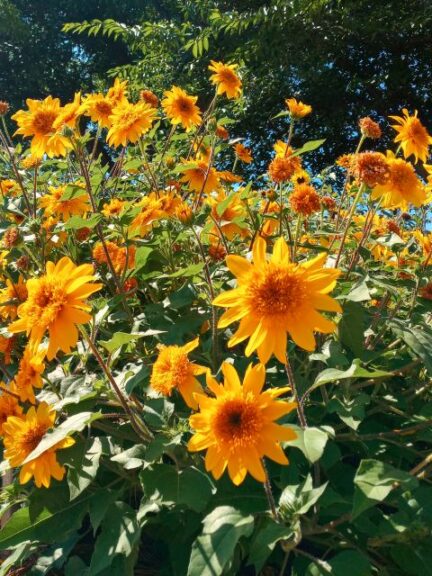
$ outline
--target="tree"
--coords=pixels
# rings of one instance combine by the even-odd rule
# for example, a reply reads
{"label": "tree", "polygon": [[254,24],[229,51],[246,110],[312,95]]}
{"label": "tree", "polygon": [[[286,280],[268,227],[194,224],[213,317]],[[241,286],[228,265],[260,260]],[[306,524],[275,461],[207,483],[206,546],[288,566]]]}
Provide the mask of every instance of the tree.
{"label": "tree", "polygon": [[[241,121],[236,129],[237,135],[246,136],[255,145],[265,137],[270,141],[283,133],[283,121],[273,121],[269,132],[269,119],[282,109],[284,98],[297,95],[313,105],[315,111],[306,124],[308,136],[326,136],[325,159],[354,148],[357,137],[356,122],[362,116],[370,114],[381,120],[405,106],[419,109],[422,118],[427,120],[431,110],[430,86],[432,78],[432,38],[429,32],[432,19],[432,5],[424,0],[375,2],[371,0],[239,0],[169,1],[159,0],[154,19],[140,20],[133,28],[123,27],[119,35],[129,47],[134,61],[116,68],[115,73],[125,74],[138,85],[144,84],[158,91],[170,81],[186,84],[200,93],[207,81],[209,58],[242,62],[247,95]],[[69,27],[70,31],[92,33],[109,34],[109,24],[88,22]],[[261,159],[266,163],[267,155],[261,153]]]}

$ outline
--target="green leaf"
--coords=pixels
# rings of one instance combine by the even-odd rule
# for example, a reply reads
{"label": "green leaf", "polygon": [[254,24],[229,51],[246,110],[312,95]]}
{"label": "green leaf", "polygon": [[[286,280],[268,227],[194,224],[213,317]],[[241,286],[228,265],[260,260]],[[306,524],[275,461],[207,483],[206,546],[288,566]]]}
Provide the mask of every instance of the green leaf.
{"label": "green leaf", "polygon": [[348,300],[355,302],[367,301],[371,300],[371,296],[367,285],[365,280],[362,280],[360,283],[353,287],[350,291],[345,297]]}
{"label": "green leaf", "polygon": [[295,425],[290,424],[290,428],[294,430],[298,437],[293,440],[287,441],[284,445],[287,447],[295,447],[301,450],[310,463],[314,463],[320,459],[323,453],[329,437],[329,435],[334,436],[334,431],[331,427],[321,428],[309,427],[305,429]]}
{"label": "green leaf", "polygon": [[316,488],[313,488],[312,476],[308,475],[303,483],[295,485],[290,485],[284,488],[279,500],[280,510],[282,515],[287,518],[292,519],[293,516],[300,516],[307,513],[312,506],[316,503],[327,488],[328,482]]}
{"label": "green leaf", "polygon": [[141,338],[143,335],[138,333],[134,334],[121,332],[116,332],[109,341],[105,341],[101,340],[100,343],[110,354],[119,349],[124,345]]}
{"label": "green leaf", "polygon": [[46,433],[35,449],[29,454],[23,462],[24,464],[33,460],[65,438],[75,432],[78,432],[84,429],[87,425],[101,417],[101,413],[82,412],[71,416],[54,429],[53,431]]}
{"label": "green leaf", "polygon": [[195,276],[201,272],[204,267],[204,263],[200,262],[199,263],[193,264],[185,268],[180,269],[173,273],[169,274],[164,274],[157,277],[159,278],[175,278],[182,277],[186,278]]}
{"label": "green leaf", "polygon": [[309,390],[310,392],[321,386],[331,382],[335,382],[346,379],[372,379],[392,376],[391,372],[376,370],[369,371],[361,367],[361,362],[359,359],[355,359],[350,367],[344,371],[332,368],[326,369],[318,374],[313,384]]}
{"label": "green leaf", "polygon": [[323,562],[310,564],[306,572],[306,576],[348,576],[372,576],[372,571],[371,564],[365,555],[357,551],[350,550],[341,552],[329,560]]}
{"label": "green leaf", "polygon": [[291,157],[300,155],[314,150],[320,147],[326,140],[327,139],[318,139],[320,140],[315,140],[307,142],[299,149],[295,150],[291,155]]}
{"label": "green leaf", "polygon": [[392,322],[392,327],[397,336],[401,338],[413,353],[423,361],[429,374],[432,374],[432,331],[425,325],[412,327],[406,326],[401,323]]}
{"label": "green leaf", "polygon": [[67,507],[52,513],[45,508],[35,519],[30,513],[30,509],[26,507],[20,509],[14,513],[8,522],[2,529],[0,533],[0,551],[17,545],[27,540],[34,541],[40,541],[46,544],[58,542],[59,538],[65,536],[69,533],[81,527],[82,520],[88,509],[88,499],[76,501]]}
{"label": "green leaf", "polygon": [[75,230],[85,228],[93,229],[101,221],[102,217],[100,214],[94,214],[87,218],[83,218],[79,216],[73,216],[66,222],[64,226],[65,230]]}
{"label": "green leaf", "polygon": [[148,468],[140,473],[140,478],[145,495],[155,501],[168,506],[176,505],[181,506],[185,506],[199,512],[203,511],[215,489],[213,484],[208,476],[197,469],[192,467],[177,471],[173,466],[165,464],[157,464]]}
{"label": "green leaf", "polygon": [[356,490],[354,497],[353,512],[353,517],[357,516],[366,509],[373,506],[378,502],[383,501],[398,484],[407,484],[412,487],[416,487],[418,483],[415,477],[411,476],[409,473],[395,468],[389,464],[378,460],[370,459],[361,460],[361,462],[354,479]]}
{"label": "green leaf", "polygon": [[67,479],[70,492],[70,499],[73,500],[78,496],[89,486],[96,476],[99,467],[99,463],[102,452],[102,443],[99,437],[95,437],[84,442],[78,443],[67,451],[67,459],[66,464],[69,469]]}
{"label": "green leaf", "polygon": [[90,565],[89,576],[96,576],[105,569],[110,567],[116,555],[121,555],[127,558],[131,556],[134,552],[139,543],[141,530],[136,518],[136,513],[130,506],[123,502],[116,502],[110,506],[104,519],[101,525],[101,531],[96,541]]}
{"label": "green leaf", "polygon": [[343,307],[343,315],[338,325],[337,329],[339,337],[342,343],[350,349],[357,357],[362,358],[364,351],[364,332],[365,312],[362,306],[358,302],[347,301]]}
{"label": "green leaf", "polygon": [[187,576],[218,576],[222,575],[224,568],[232,557],[236,546],[241,537],[247,537],[252,534],[254,523],[253,515],[246,515],[232,507],[223,506],[217,508],[204,518],[202,534],[193,543]]}
{"label": "green leaf", "polygon": [[111,461],[115,462],[119,464],[126,470],[130,470],[143,467],[145,461],[147,449],[144,445],[140,444],[136,444],[128,449],[122,452],[111,457]]}
{"label": "green leaf", "polygon": [[259,530],[257,530],[251,542],[250,549],[250,553],[248,559],[248,565],[254,565],[256,573],[259,573],[262,569],[266,561],[274,549],[276,545],[280,540],[292,538],[294,532],[291,527],[277,523],[272,519],[266,518]]}
{"label": "green leaf", "polygon": [[145,267],[150,256],[154,251],[154,249],[147,246],[141,246],[136,250],[135,261],[135,272],[137,272],[143,268]]}
{"label": "green leaf", "polygon": [[82,187],[76,185],[70,184],[68,184],[60,200],[63,201],[71,200],[82,196],[86,196],[87,198],[87,193],[85,189]]}

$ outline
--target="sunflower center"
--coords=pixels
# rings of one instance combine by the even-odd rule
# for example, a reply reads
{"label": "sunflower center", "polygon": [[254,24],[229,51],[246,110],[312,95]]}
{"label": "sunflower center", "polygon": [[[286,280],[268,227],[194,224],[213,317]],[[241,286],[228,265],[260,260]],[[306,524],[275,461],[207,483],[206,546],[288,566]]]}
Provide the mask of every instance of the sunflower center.
{"label": "sunflower center", "polygon": [[192,105],[192,103],[188,99],[181,97],[180,97],[177,102],[177,106],[180,113],[185,114],[191,114],[193,110]]}
{"label": "sunflower center", "polygon": [[101,115],[107,116],[111,114],[112,112],[112,105],[107,102],[103,101],[96,103],[96,108],[98,113]]}
{"label": "sunflower center", "polygon": [[33,121],[33,125],[36,132],[44,135],[49,133],[53,131],[53,124],[57,117],[56,113],[52,111],[40,111],[35,114]]}
{"label": "sunflower center", "polygon": [[191,364],[185,353],[172,347],[162,349],[159,359],[159,365],[155,366],[152,377],[151,386],[157,391],[165,395],[169,395],[173,389],[183,384],[190,375]]}
{"label": "sunflower center", "polygon": [[264,270],[252,275],[247,291],[247,295],[251,306],[254,312],[261,316],[275,316],[294,312],[304,301],[307,295],[306,286],[301,276],[296,270],[294,265],[282,266],[277,266],[273,264],[269,264]]}
{"label": "sunflower center", "polygon": [[29,295],[26,305],[25,303],[27,315],[32,317],[32,321],[36,324],[46,327],[50,325],[58,316],[67,302],[67,296],[62,283],[53,279],[44,277],[38,280],[34,290]]}
{"label": "sunflower center", "polygon": [[21,440],[21,444],[22,448],[26,453],[26,455],[30,454],[39,444],[46,431],[46,427],[38,423],[34,428],[29,429],[23,436]]}
{"label": "sunflower center", "polygon": [[213,429],[217,439],[228,444],[234,448],[246,447],[255,443],[260,436],[263,425],[263,421],[262,416],[256,404],[245,399],[234,398],[226,400],[218,409],[213,422]]}
{"label": "sunflower center", "polygon": [[414,186],[415,184],[415,176],[409,165],[402,163],[394,164],[391,171],[391,179],[392,183],[396,188],[400,189],[404,189],[408,186],[412,186],[414,178]]}
{"label": "sunflower center", "polygon": [[419,142],[423,142],[427,144],[428,140],[428,136],[426,130],[419,120],[415,118],[408,127],[407,130],[408,137],[412,140]]}
{"label": "sunflower center", "polygon": [[220,79],[221,83],[224,83],[230,85],[234,85],[238,82],[237,77],[234,72],[227,68],[225,69],[220,71],[219,74]]}

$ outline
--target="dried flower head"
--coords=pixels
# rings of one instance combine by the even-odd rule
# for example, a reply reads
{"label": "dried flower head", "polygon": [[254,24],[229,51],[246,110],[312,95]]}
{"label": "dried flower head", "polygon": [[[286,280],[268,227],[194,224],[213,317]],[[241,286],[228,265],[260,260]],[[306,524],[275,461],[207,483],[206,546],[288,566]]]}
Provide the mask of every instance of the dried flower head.
{"label": "dried flower head", "polygon": [[378,123],[373,120],[369,117],[364,117],[359,120],[359,126],[362,136],[372,139],[378,139],[381,137],[382,133],[381,129]]}

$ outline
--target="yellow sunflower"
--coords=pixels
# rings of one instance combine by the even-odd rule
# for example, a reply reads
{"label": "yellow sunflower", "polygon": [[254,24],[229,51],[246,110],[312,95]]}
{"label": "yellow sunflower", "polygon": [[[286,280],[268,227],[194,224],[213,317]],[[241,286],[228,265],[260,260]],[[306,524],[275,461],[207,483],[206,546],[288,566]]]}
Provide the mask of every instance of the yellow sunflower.
{"label": "yellow sunflower", "polygon": [[183,346],[172,345],[168,346],[161,345],[159,354],[153,366],[150,382],[151,387],[159,393],[165,396],[171,396],[173,390],[177,389],[188,406],[193,409],[197,409],[198,405],[194,397],[194,393],[202,393],[202,388],[196,376],[207,372],[208,368],[194,363],[189,360],[188,354],[198,347],[200,339],[196,339]]}
{"label": "yellow sunflower", "polygon": [[86,191],[83,188],[82,195],[74,196],[67,200],[61,200],[66,191],[66,186],[55,187],[51,186],[47,189],[50,191],[39,199],[39,206],[43,208],[46,217],[54,216],[57,217],[61,217],[64,222],[74,215],[82,216],[91,210],[89,199]]}
{"label": "yellow sunflower", "polygon": [[183,171],[183,175],[180,179],[181,182],[186,184],[189,189],[198,193],[202,191],[205,195],[219,188],[219,179],[217,171],[211,166],[209,167],[208,161],[207,161],[199,157],[196,160],[196,167],[192,168],[188,168]]}
{"label": "yellow sunflower", "polygon": [[156,116],[157,111],[147,103],[143,101],[134,104],[125,100],[113,109],[112,115],[109,117],[111,125],[107,135],[107,143],[111,146],[117,147],[121,145],[125,146],[129,143],[135,143],[144,134],[149,131]]}
{"label": "yellow sunflower", "polygon": [[229,255],[226,260],[228,267],[237,278],[238,287],[221,294],[213,301],[214,305],[229,308],[219,320],[218,328],[223,328],[240,319],[240,327],[227,343],[231,347],[249,338],[245,355],[250,356],[256,349],[261,363],[266,363],[273,353],[281,362],[286,363],[287,333],[297,345],[309,351],[315,350],[314,331],[329,333],[335,331],[335,323],[320,315],[317,311],[341,312],[340,304],[327,294],[335,287],[340,270],[323,268],[327,256],[324,252],[313,259],[299,264],[290,262],[289,249],[284,239],[280,238],[276,241],[270,261],[266,261],[266,241],[258,236],[253,245],[253,263],[237,255]]}
{"label": "yellow sunflower", "polygon": [[101,93],[96,93],[94,94],[90,94],[85,97],[79,111],[82,114],[89,116],[92,122],[97,122],[101,128],[109,128],[111,124],[110,117],[113,112],[114,103]]}
{"label": "yellow sunflower", "polygon": [[196,104],[198,97],[189,95],[181,87],[174,86],[169,90],[164,93],[165,98],[163,99],[161,104],[167,116],[173,125],[181,124],[187,131],[191,130],[194,126],[198,126],[202,122],[200,109]]}
{"label": "yellow sunflower", "polygon": [[49,344],[47,352],[47,357],[50,361],[56,354],[59,349],[67,353],[76,345],[78,338],[78,333],[76,325],[87,323],[91,320],[91,315],[87,312],[92,308],[84,301],[92,294],[100,289],[103,285],[93,283],[94,277],[92,265],[88,264],[77,266],[67,257],[63,257],[55,264],[49,261],[46,266],[46,274],[36,278],[29,279],[26,284],[28,295],[27,300],[19,306],[17,311],[19,319],[8,326],[8,331],[12,333],[26,332],[33,344],[40,343],[47,330],[49,334]]}
{"label": "yellow sunflower", "polygon": [[19,364],[18,371],[11,383],[10,388],[12,392],[19,396],[20,401],[24,402],[28,401],[34,405],[35,399],[34,388],[42,388],[43,382],[41,376],[45,369],[44,359],[47,349],[28,343]]}
{"label": "yellow sunflower", "polygon": [[23,411],[22,407],[20,406],[16,397],[8,393],[8,388],[2,381],[0,384],[0,435],[3,435],[3,426],[7,420],[11,416],[20,416]]}
{"label": "yellow sunflower", "polygon": [[22,463],[39,444],[46,432],[54,427],[56,414],[47,403],[43,402],[36,408],[32,406],[24,416],[10,416],[3,426],[4,442],[4,456],[9,462],[12,467],[22,466],[19,477],[20,484],[25,484],[33,477],[37,487],[44,486],[48,488],[52,477],[58,480],[62,480],[66,471],[57,461],[56,450],[72,446],[75,442],[71,437],[67,437],[53,447],[34,459],[24,464]]}
{"label": "yellow sunflower", "polygon": [[207,386],[215,397],[209,397],[203,394],[195,394],[199,407],[199,412],[190,417],[190,424],[195,433],[189,441],[187,448],[191,451],[207,450],[205,460],[206,470],[211,472],[216,479],[220,478],[226,468],[233,483],[239,486],[249,472],[258,482],[265,482],[266,476],[262,461],[263,457],[267,457],[280,464],[289,464],[288,460],[280,445],[281,442],[296,439],[296,434],[292,429],[278,424],[274,422],[297,407],[294,402],[275,400],[290,388],[275,388],[262,391],[265,381],[265,367],[261,363],[255,366],[249,365],[242,384],[234,367],[225,361],[222,366],[224,385],[220,384],[207,372]]}
{"label": "yellow sunflower", "polygon": [[210,80],[217,86],[217,94],[221,95],[225,93],[229,99],[236,99],[240,97],[242,84],[240,79],[236,73],[236,69],[239,65],[233,64],[229,65],[211,60],[211,63],[208,68],[214,73],[210,76]]}
{"label": "yellow sunflower", "polygon": [[395,143],[400,142],[405,158],[414,155],[416,163],[419,159],[423,162],[426,162],[429,152],[429,147],[432,143],[432,138],[419,119],[417,109],[412,117],[406,108],[402,110],[403,116],[390,116],[390,118],[396,121],[396,124],[391,126],[396,130],[397,134],[395,138]]}
{"label": "yellow sunflower", "polygon": [[241,161],[248,164],[252,162],[253,160],[250,149],[246,147],[241,143],[237,143],[234,147],[235,153],[237,158]]}
{"label": "yellow sunflower", "polygon": [[75,93],[73,102],[67,104],[61,109],[59,114],[57,118],[54,122],[54,127],[57,129],[62,129],[64,125],[72,129],[75,129],[76,122],[80,115],[81,105],[81,92]]}
{"label": "yellow sunflower", "polygon": [[385,182],[374,187],[372,191],[371,198],[374,200],[382,198],[381,206],[385,208],[400,208],[404,210],[408,209],[409,204],[419,207],[427,202],[427,194],[424,186],[417,176],[413,166],[409,163],[400,158],[396,158],[391,152],[387,152],[387,163],[389,171],[388,176]]}
{"label": "yellow sunflower", "polygon": [[65,156],[68,150],[72,148],[71,142],[56,129],[55,123],[61,112],[60,99],[49,96],[42,101],[30,99],[25,100],[29,110],[19,110],[11,117],[18,123],[18,129],[14,134],[19,134],[25,137],[32,137],[31,146],[31,152],[35,157],[40,158],[46,153],[49,157]]}
{"label": "yellow sunflower", "polygon": [[308,115],[312,112],[312,107],[294,98],[284,100],[292,118],[295,119],[301,119]]}

